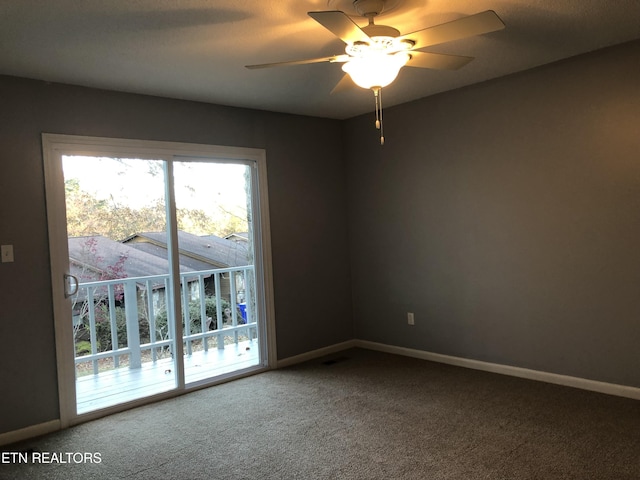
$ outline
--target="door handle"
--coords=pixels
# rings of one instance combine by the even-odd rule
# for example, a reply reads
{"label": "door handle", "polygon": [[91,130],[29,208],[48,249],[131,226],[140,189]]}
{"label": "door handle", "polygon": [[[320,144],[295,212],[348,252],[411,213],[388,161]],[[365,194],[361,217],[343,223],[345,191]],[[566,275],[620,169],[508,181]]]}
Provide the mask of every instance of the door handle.
{"label": "door handle", "polygon": [[64,282],[64,295],[66,299],[74,295],[78,292],[79,284],[78,278],[76,276],[69,274],[63,274]]}

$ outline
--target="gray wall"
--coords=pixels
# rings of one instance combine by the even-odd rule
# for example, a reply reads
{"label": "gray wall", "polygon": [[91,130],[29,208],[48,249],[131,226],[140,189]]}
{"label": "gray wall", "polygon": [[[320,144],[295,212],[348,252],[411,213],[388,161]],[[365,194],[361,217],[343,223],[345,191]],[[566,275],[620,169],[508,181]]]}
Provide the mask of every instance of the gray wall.
{"label": "gray wall", "polygon": [[[40,133],[44,132],[178,141],[263,148],[267,149],[279,359],[354,338],[640,387],[640,134],[640,42],[634,42],[545,67],[389,109],[384,112],[387,145],[379,147],[371,114],[342,122],[269,113],[0,77],[0,243],[15,244],[16,263],[0,265],[0,433],[55,419],[58,413],[50,276]],[[406,325],[406,311],[416,312],[416,326]]]}
{"label": "gray wall", "polygon": [[[356,338],[445,354],[640,387],[640,42],[636,41],[541,68],[384,110],[386,146],[377,146],[372,114],[350,120],[345,123],[346,157],[349,161],[350,235]],[[416,326],[407,326],[406,311],[415,312]]]}
{"label": "gray wall", "polygon": [[41,132],[189,142],[262,148],[266,149],[270,203],[278,358],[284,358],[353,338],[350,294],[346,214],[346,178],[342,155],[341,128],[339,121],[293,116],[51,84],[0,76],[0,244],[14,244],[16,262],[0,264],[0,434],[58,418],[57,382],[41,139]]}

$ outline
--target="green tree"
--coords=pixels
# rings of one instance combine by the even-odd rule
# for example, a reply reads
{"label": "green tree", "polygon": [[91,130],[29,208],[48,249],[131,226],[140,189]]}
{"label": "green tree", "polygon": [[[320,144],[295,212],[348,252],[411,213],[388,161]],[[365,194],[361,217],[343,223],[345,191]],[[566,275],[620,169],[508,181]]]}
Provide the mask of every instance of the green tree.
{"label": "green tree", "polygon": [[[99,199],[90,193],[82,189],[78,179],[65,180],[68,236],[73,237],[95,235],[102,235],[118,242],[136,233],[151,231],[166,231],[166,207],[164,199],[159,198],[142,207],[134,208],[117,201],[112,196],[108,199]],[[219,205],[219,214],[213,219],[203,209],[176,208],[178,229],[198,235],[206,235],[211,234],[223,237],[231,233],[247,231],[247,223],[246,212],[230,211]]]}

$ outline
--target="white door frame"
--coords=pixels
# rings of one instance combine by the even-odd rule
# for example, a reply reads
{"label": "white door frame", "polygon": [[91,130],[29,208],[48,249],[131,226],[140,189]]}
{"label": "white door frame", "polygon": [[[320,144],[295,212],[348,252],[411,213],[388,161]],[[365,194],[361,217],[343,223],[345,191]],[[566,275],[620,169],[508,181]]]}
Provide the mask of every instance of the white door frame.
{"label": "white door frame", "polygon": [[[68,249],[63,166],[62,155],[78,155],[115,157],[120,156],[157,159],[172,159],[176,157],[195,157],[219,160],[248,162],[253,165],[253,188],[258,190],[252,199],[259,204],[258,215],[253,217],[256,279],[262,279],[262,288],[258,288],[256,294],[257,307],[264,319],[260,348],[265,362],[254,371],[259,371],[277,366],[275,315],[273,295],[272,268],[266,161],[266,151],[261,149],[169,142],[78,136],[42,133],[42,138],[47,210],[55,334],[61,428],[153,401],[159,398],[169,398],[189,391],[218,383],[215,379],[208,383],[185,387],[183,371],[179,376],[178,389],[137,401],[82,415],[76,413],[75,371],[73,335],[71,329],[64,327],[71,317],[71,301],[65,297],[63,277],[68,271]],[[181,322],[176,322],[177,338],[182,338]],[[177,255],[177,244],[170,247]],[[180,310],[175,318],[180,318]],[[183,342],[175,342],[181,347]]]}

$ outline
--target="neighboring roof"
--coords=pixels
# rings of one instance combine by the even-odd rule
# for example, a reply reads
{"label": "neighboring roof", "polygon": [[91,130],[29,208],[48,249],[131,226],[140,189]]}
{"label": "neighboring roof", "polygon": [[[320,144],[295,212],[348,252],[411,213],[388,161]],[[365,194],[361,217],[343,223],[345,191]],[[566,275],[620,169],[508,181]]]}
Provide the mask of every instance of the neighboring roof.
{"label": "neighboring roof", "polygon": [[233,233],[228,235],[224,237],[225,239],[238,242],[239,241],[244,242],[248,242],[248,232],[236,232],[238,233]]}
{"label": "neighboring roof", "polygon": [[[130,236],[121,243],[99,235],[94,236],[74,237],[68,239],[70,264],[71,273],[83,281],[108,277],[115,266],[119,271],[113,278],[136,277],[167,274],[169,270],[165,232],[147,232]],[[248,264],[246,244],[236,242],[211,235],[201,237],[179,230],[178,237],[180,254],[179,258],[180,272],[198,271],[235,266],[242,266]]]}
{"label": "neighboring roof", "polygon": [[[167,260],[152,254],[135,249],[114,240],[98,235],[99,236],[73,237],[68,239],[71,273],[83,280],[98,278],[102,275],[108,273],[108,268],[116,265],[124,257],[122,268],[127,277],[134,277],[165,274],[169,271]],[[92,249],[97,253],[91,253]]]}
{"label": "neighboring roof", "polygon": [[[212,235],[204,236],[199,236],[182,231],[178,231],[178,242],[180,257],[180,263],[185,265],[190,262],[197,261],[206,263],[209,267],[219,268],[248,265],[248,260],[247,256],[248,252],[247,245],[243,242],[237,242]],[[148,252],[166,259],[167,251],[166,234],[162,232],[142,232],[129,237],[122,242],[133,248]],[[207,269],[197,267],[196,269]]]}
{"label": "neighboring roof", "polygon": [[[139,251],[148,253],[161,258],[168,262],[168,251],[166,247],[162,245],[159,245],[145,241],[133,241],[126,244]],[[215,265],[210,262],[206,262],[195,259],[187,255],[181,253],[179,256],[179,262],[181,266],[181,271],[197,271],[208,270],[214,268],[221,268],[217,264]]]}

